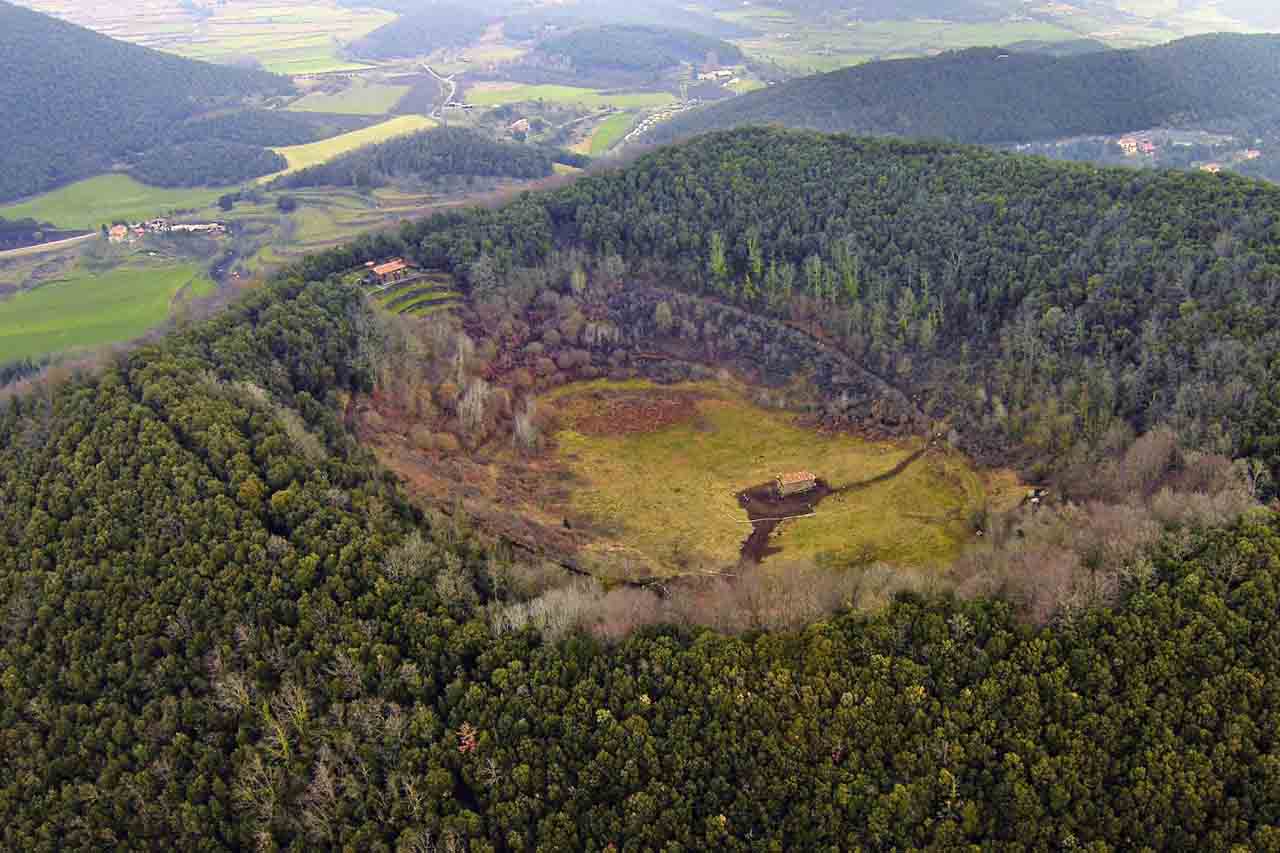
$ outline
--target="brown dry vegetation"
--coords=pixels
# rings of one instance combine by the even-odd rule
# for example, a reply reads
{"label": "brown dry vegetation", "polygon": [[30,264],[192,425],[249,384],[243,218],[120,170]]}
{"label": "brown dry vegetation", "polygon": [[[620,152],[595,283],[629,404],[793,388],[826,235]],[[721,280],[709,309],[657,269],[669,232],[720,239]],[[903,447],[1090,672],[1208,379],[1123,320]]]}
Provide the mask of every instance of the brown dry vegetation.
{"label": "brown dry vegetation", "polygon": [[[1168,528],[1228,521],[1256,504],[1246,475],[1223,457],[1183,454],[1171,434],[1160,432],[1137,438],[1118,429],[1096,452],[1059,476],[1044,507],[1012,510],[996,501],[969,507],[962,521],[983,537],[947,571],[917,574],[867,559],[843,561],[841,570],[784,556],[768,569],[731,570],[718,578],[659,582],[653,587],[671,594],[604,585],[566,573],[565,567],[589,571],[602,555],[631,564],[618,533],[574,507],[580,483],[569,467],[548,451],[556,431],[570,423],[578,434],[604,437],[644,435],[698,420],[699,391],[668,386],[640,395],[575,384],[603,378],[622,383],[643,375],[669,382],[713,376],[727,368],[754,381],[756,401],[767,406],[800,407],[814,423],[867,432],[919,427],[916,416],[877,379],[855,369],[793,330],[771,332],[758,317],[739,327],[737,315],[709,302],[620,287],[618,268],[605,259],[588,271],[582,258],[566,254],[541,271],[522,271],[494,298],[467,306],[460,316],[386,319],[380,334],[382,371],[374,394],[354,401],[347,412],[359,434],[425,504],[475,521],[484,531],[516,546],[515,571],[560,579],[550,589],[511,583],[514,593],[490,613],[495,631],[534,625],[553,633],[582,627],[612,637],[654,622],[706,625],[725,630],[796,626],[838,608],[875,606],[899,590],[947,585],[963,595],[1004,594],[1018,602],[1029,619],[1042,623],[1112,602],[1121,590],[1150,571],[1149,548]],[[797,366],[827,359],[831,366],[821,373],[799,374]],[[769,349],[771,361],[752,362],[753,339]]]}

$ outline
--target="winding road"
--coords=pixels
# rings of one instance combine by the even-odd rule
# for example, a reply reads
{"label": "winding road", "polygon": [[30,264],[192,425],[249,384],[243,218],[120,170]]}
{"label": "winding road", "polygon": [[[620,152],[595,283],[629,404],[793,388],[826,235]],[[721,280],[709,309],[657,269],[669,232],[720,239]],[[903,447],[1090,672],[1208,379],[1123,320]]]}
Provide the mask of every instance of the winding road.
{"label": "winding road", "polygon": [[425,70],[433,76],[441,85],[441,92],[444,93],[444,84],[448,84],[449,88],[448,94],[443,97],[440,103],[436,108],[431,115],[432,118],[443,118],[444,106],[454,100],[458,89],[458,85],[454,78],[457,74],[444,77],[437,73],[429,64],[423,63]]}

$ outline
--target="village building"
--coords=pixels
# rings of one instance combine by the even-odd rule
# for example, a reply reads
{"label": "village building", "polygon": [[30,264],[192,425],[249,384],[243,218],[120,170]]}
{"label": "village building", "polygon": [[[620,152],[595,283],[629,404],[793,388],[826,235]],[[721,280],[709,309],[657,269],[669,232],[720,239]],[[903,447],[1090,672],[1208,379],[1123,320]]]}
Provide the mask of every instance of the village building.
{"label": "village building", "polygon": [[401,258],[394,258],[379,264],[375,264],[369,267],[369,282],[385,285],[402,280],[409,277],[415,273],[415,266]]}
{"label": "village building", "polygon": [[108,237],[109,241],[115,243],[123,242],[129,237],[129,229],[126,225],[120,224],[116,224],[111,227],[108,232]]}
{"label": "village building", "polygon": [[1137,139],[1133,137],[1123,137],[1116,141],[1126,156],[1136,156],[1139,149],[1139,144]]}
{"label": "village building", "polygon": [[787,473],[780,473],[775,478],[775,489],[778,497],[782,498],[810,491],[817,487],[817,476],[807,471],[796,471]]}
{"label": "village building", "polygon": [[1222,166],[1217,163],[1208,163],[1200,166],[1200,170],[1208,173],[1217,174],[1222,171]]}
{"label": "village building", "polygon": [[226,227],[220,223],[192,223],[188,224],[173,224],[166,229],[171,232],[195,234],[222,234],[226,232]]}

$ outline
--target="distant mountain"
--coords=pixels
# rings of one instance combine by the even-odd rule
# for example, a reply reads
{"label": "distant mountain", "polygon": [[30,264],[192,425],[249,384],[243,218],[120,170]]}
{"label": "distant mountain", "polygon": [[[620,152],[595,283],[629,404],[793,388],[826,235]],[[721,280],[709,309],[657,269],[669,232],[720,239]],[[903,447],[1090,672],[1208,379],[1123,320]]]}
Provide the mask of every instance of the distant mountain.
{"label": "distant mountain", "polygon": [[511,13],[504,18],[504,32],[510,38],[535,39],[576,27],[610,25],[642,25],[670,27],[720,39],[743,38],[753,35],[754,31],[740,24],[689,9],[675,0],[646,0],[640,3],[629,0],[581,0],[577,2],[547,4]]}
{"label": "distant mountain", "polygon": [[700,63],[712,53],[722,62],[736,62],[742,59],[742,51],[729,42],[689,31],[650,25],[617,24],[587,27],[548,39],[538,46],[536,54],[548,58],[558,58],[568,61],[576,70],[590,72],[598,70],[656,72],[687,62]]}
{"label": "distant mountain", "polygon": [[431,2],[418,6],[405,8],[401,17],[382,26],[352,44],[349,51],[356,57],[367,59],[386,59],[425,56],[440,48],[463,46],[476,40],[495,18],[492,14],[461,5]]}
{"label": "distant mountain", "polygon": [[263,72],[193,61],[119,41],[77,26],[0,0],[0,117],[0,201],[33,194],[111,167],[116,161],[150,149],[178,123],[211,107],[240,102],[249,95],[286,93],[293,88],[288,79]]}
{"label": "distant mountain", "polygon": [[1113,133],[1170,123],[1237,116],[1280,107],[1280,35],[1212,35],[1189,38],[1153,48],[1093,52],[1061,57],[988,48],[952,52],[929,58],[876,62],[791,81],[683,115],[654,129],[644,140],[662,142],[706,131],[750,125],[776,124],[822,130],[987,143],[1019,142],[1091,133]]}

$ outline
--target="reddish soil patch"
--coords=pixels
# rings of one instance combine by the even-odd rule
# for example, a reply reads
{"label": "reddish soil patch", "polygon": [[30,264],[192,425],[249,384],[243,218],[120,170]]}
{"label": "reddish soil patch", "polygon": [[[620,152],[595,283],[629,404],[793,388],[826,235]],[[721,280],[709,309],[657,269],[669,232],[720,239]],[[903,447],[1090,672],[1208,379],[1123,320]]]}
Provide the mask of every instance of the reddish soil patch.
{"label": "reddish soil patch", "polygon": [[782,549],[770,547],[770,539],[785,520],[812,514],[819,503],[834,492],[825,481],[819,479],[815,487],[807,492],[779,498],[772,482],[754,486],[737,494],[738,503],[747,513],[752,523],[752,531],[742,545],[741,558],[743,562],[760,563],[765,557],[778,553]]}
{"label": "reddish soil patch", "polygon": [[568,397],[559,401],[564,422],[583,434],[598,436],[619,436],[655,432],[674,425],[694,420],[698,415],[697,402],[702,395],[690,392],[678,392],[657,389],[644,391],[596,391]]}

